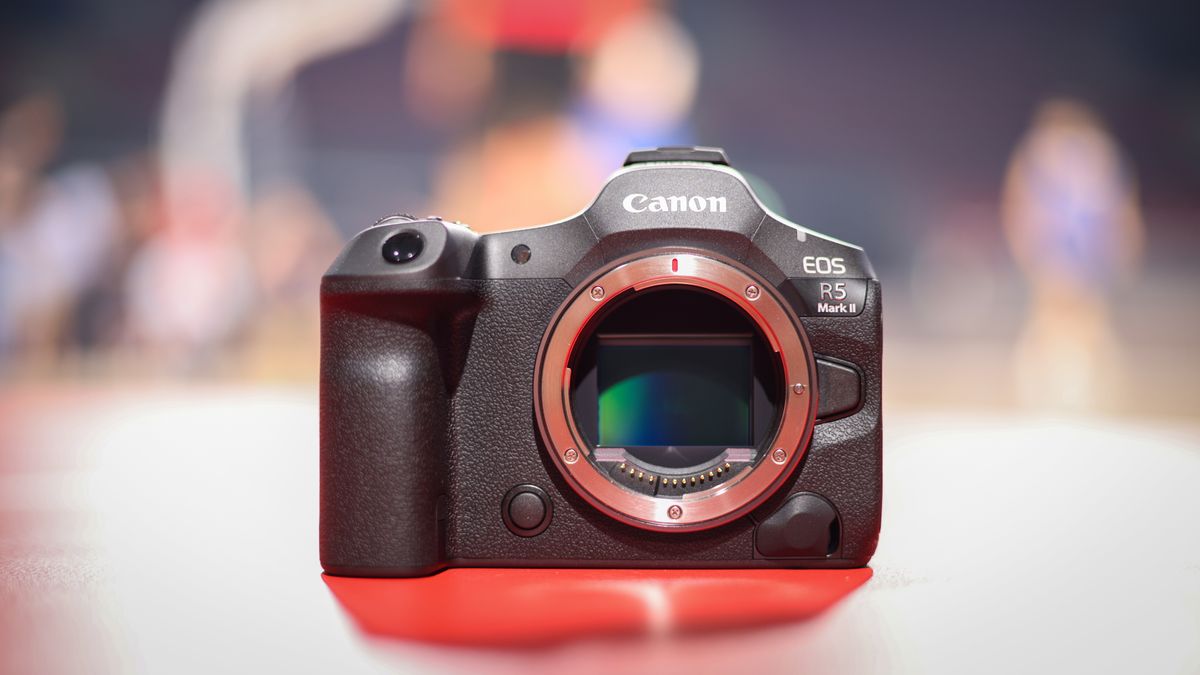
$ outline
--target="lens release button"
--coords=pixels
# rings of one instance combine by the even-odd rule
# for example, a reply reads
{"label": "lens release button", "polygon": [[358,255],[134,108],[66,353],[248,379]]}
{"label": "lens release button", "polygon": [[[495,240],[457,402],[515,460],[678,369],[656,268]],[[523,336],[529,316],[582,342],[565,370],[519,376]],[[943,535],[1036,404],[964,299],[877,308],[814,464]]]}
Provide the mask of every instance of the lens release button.
{"label": "lens release button", "polygon": [[862,405],[862,378],[854,367],[846,363],[836,362],[825,357],[817,356],[816,360],[818,381],[818,406],[817,417],[819,422],[829,421],[851,414]]}

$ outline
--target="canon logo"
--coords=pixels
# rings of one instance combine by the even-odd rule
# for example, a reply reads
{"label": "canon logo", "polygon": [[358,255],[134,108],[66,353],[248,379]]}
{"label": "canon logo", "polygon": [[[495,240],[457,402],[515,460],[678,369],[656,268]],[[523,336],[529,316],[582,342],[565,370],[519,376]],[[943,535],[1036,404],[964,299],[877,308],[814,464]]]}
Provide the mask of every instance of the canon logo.
{"label": "canon logo", "polygon": [[638,193],[633,193],[623,198],[622,205],[625,210],[632,213],[648,212],[706,212],[723,213],[727,211],[727,197],[677,196],[656,196],[652,197]]}

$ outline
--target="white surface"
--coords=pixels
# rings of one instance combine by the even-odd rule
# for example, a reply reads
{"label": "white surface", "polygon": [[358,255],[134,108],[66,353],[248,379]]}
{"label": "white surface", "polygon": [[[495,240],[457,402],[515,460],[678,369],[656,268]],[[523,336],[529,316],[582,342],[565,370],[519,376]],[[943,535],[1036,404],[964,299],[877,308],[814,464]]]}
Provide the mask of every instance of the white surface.
{"label": "white surface", "polygon": [[[323,585],[317,559],[317,420],[315,395],[307,392],[206,390],[120,394],[76,402],[70,425],[52,423],[25,406],[1,453],[37,453],[38,460],[0,474],[0,513],[69,513],[78,521],[53,545],[56,530],[28,530],[0,542],[8,618],[24,611],[38,624],[1,664],[35,663],[43,671],[214,673],[219,672],[672,672],[964,672],[1195,673],[1200,664],[1200,431],[1093,419],[1039,419],[992,416],[891,414],[887,420],[884,530],[871,581],[826,613],[808,622],[731,633],[673,634],[668,609],[656,608],[665,630],[654,636],[581,641],[542,651],[456,649],[362,636]],[[49,597],[57,598],[46,611],[33,611]]]}

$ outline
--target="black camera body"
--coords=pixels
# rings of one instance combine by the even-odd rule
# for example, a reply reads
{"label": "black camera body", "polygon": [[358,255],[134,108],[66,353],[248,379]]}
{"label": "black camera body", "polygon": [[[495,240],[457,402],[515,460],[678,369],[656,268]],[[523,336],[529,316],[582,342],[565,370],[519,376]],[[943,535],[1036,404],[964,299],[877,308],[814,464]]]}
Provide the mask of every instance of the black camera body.
{"label": "black camera body", "polygon": [[482,235],[440,218],[389,217],[354,237],[326,274],[321,286],[320,469],[320,558],[327,574],[380,577],[421,576],[452,566],[704,568],[857,567],[867,564],[876,547],[881,517],[881,288],[862,249],[794,225],[768,211],[717,148],[663,148],[633,153],[584,212],[552,225]]}

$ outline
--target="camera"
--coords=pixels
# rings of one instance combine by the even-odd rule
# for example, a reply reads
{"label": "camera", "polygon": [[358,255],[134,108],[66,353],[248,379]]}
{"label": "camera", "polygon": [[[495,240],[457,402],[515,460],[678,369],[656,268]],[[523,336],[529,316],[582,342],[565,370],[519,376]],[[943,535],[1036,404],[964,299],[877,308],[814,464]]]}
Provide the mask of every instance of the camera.
{"label": "camera", "polygon": [[440,217],[391,216],[353,237],[322,279],[320,375],[320,558],[332,576],[420,577],[450,566],[701,568],[843,568],[867,565],[881,529],[881,288],[863,249],[791,223],[767,208],[719,148],[685,147],[633,152],[584,211],[559,223],[482,235]]}

